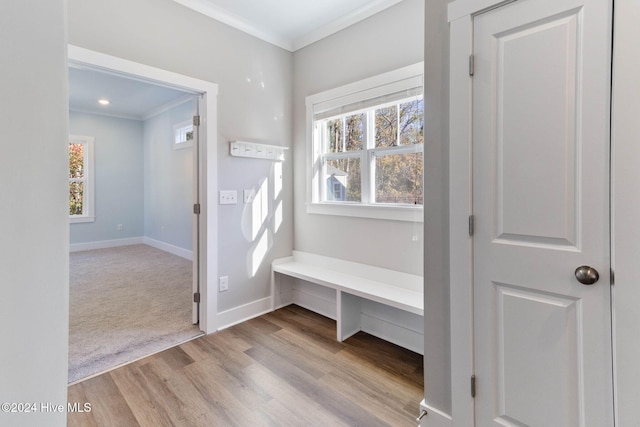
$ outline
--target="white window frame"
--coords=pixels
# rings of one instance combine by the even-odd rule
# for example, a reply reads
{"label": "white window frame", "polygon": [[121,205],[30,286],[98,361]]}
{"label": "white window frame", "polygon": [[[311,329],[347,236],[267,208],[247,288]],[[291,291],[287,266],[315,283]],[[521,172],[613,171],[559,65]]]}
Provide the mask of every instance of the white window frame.
{"label": "white window frame", "polygon": [[[404,90],[408,90],[423,86],[424,64],[421,62],[320,93],[306,97],[307,155],[307,213],[419,222],[423,221],[423,205],[390,204],[374,203],[368,198],[375,193],[374,188],[373,171],[369,164],[375,161],[375,155],[403,154],[423,152],[423,144],[408,145],[348,152],[326,154],[322,145],[321,131],[314,126],[314,114],[319,111],[337,108],[377,98]],[[323,180],[323,157],[327,159],[353,157],[361,158],[361,172],[363,177],[362,202],[346,202],[326,201],[326,186]],[[368,127],[371,128],[373,121],[370,117]]]}
{"label": "white window frame", "polygon": [[173,146],[174,149],[179,149],[191,147],[193,144],[193,139],[187,139],[186,134],[190,132],[194,133],[194,128],[192,120],[188,120],[183,122],[178,123],[173,126],[174,133],[173,134],[174,145]]}
{"label": "white window frame", "polygon": [[94,209],[95,201],[95,182],[94,137],[90,136],[76,135],[69,135],[69,144],[80,144],[84,145],[83,152],[84,157],[83,162],[85,169],[84,178],[69,178],[69,182],[83,182],[83,214],[79,215],[69,215],[69,219],[70,223],[83,223],[95,221],[95,213]]}

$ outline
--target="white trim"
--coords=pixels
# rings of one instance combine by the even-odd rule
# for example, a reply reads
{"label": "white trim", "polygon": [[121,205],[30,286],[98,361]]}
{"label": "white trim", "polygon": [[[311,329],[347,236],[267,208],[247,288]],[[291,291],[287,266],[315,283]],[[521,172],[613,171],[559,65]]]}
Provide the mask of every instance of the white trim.
{"label": "white trim", "polygon": [[147,81],[195,94],[202,94],[200,111],[201,121],[200,141],[203,143],[201,149],[200,202],[201,206],[200,267],[201,298],[200,315],[200,328],[207,333],[215,332],[218,328],[217,313],[218,294],[217,289],[218,263],[218,208],[216,203],[218,187],[217,173],[206,173],[210,168],[213,172],[217,167],[217,104],[218,84],[179,74],[79,47],[68,45],[69,64],[80,68],[84,66],[114,74]]}
{"label": "white trim", "polygon": [[[69,135],[69,144],[80,144],[84,146],[83,151],[83,161],[85,164],[85,177],[79,180],[84,183],[84,187],[83,214],[79,215],[69,215],[69,223],[86,223],[95,221],[95,158],[94,149],[95,139],[93,136],[77,135]],[[72,178],[69,178],[69,182],[71,183]]]}
{"label": "white trim", "polygon": [[113,118],[120,119],[138,121],[142,121],[141,117],[133,115],[121,113],[100,112],[93,110],[80,108],[70,107],[69,110],[71,112],[77,113],[94,115]]}
{"label": "white trim", "polygon": [[[373,185],[367,174],[369,168],[365,163],[367,154],[385,150],[371,148],[355,153],[343,153],[329,156],[337,157],[357,155],[361,157],[363,180],[363,187],[362,203],[329,202],[323,201],[324,196],[320,193],[325,192],[325,184],[320,182],[323,177],[323,169],[320,158],[324,154],[315,127],[314,115],[321,111],[327,111],[338,107],[376,98],[388,94],[423,86],[424,62],[420,62],[308,96],[305,98],[306,112],[306,173],[307,177],[306,190],[306,209],[307,213],[414,222],[423,222],[423,206],[369,203],[367,197],[374,196],[365,190]],[[409,151],[422,152],[425,147],[414,147],[405,149]]]}
{"label": "white trim", "polygon": [[293,52],[318,41],[374,15],[402,1],[403,0],[372,0],[365,6],[308,33],[297,37],[286,37],[268,28],[258,27],[255,23],[215,5],[207,0],[172,0],[177,3],[248,34],[291,52]]}
{"label": "white trim", "polygon": [[[348,103],[354,103],[361,99],[365,99],[378,96],[377,92],[378,88],[392,84],[400,81],[407,80],[410,82],[414,82],[414,79],[419,77],[421,80],[424,73],[424,62],[420,62],[387,72],[334,88],[315,94],[306,97],[306,105],[311,106],[351,96],[355,99],[346,98]],[[415,83],[409,83],[408,86],[415,87]],[[365,93],[365,91],[371,91],[371,93]]]}
{"label": "white trim", "polygon": [[246,321],[262,315],[271,312],[272,298],[268,297],[218,313],[219,330],[225,329],[232,326]]}
{"label": "white trim", "polygon": [[79,243],[70,244],[69,252],[76,252],[90,250],[101,249],[125,246],[140,244],[144,244],[144,237],[131,237],[133,238],[114,239],[110,240],[96,241],[91,242]]}
{"label": "white trim", "polygon": [[428,413],[420,421],[420,427],[453,427],[453,420],[451,416],[428,405],[424,399],[420,404],[420,412],[424,411]]}
{"label": "white trim", "polygon": [[140,119],[144,121],[159,115],[170,110],[186,103],[194,100],[194,95],[187,94],[157,107],[145,114],[145,115]]}
{"label": "white trim", "polygon": [[640,394],[640,367],[637,356],[640,343],[637,334],[637,326],[640,321],[640,312],[637,307],[640,296],[640,289],[637,285],[637,266],[640,237],[640,229],[637,224],[640,216],[640,203],[637,196],[637,187],[640,176],[637,160],[640,154],[640,147],[637,142],[640,131],[640,123],[637,119],[637,114],[640,109],[640,82],[636,76],[640,61],[637,48],[639,30],[640,2],[616,1],[614,11],[613,80],[612,129],[612,267],[615,272],[615,284],[612,288],[613,312],[614,384],[615,426],[637,425],[637,398]]}
{"label": "white trim", "polygon": [[[173,133],[172,137],[173,143],[173,149],[176,150],[185,148],[189,148],[193,146],[193,139],[187,141],[186,137],[186,133],[191,132],[193,137],[194,135],[195,137],[193,121],[192,119],[173,124]],[[189,130],[184,134],[186,139],[178,141],[177,139],[178,133],[182,134],[184,130]]]}
{"label": "white trim", "polygon": [[228,25],[236,29],[288,51],[293,52],[293,45],[291,40],[276,33],[256,26],[242,17],[234,14],[223,9],[206,0],[173,0],[173,1],[211,18]]}
{"label": "white trim", "polygon": [[402,347],[419,354],[424,355],[424,335],[421,331],[417,331],[405,325],[382,318],[371,313],[360,312],[361,331],[362,331]]}
{"label": "white trim", "polygon": [[457,0],[449,4],[448,11],[448,20],[451,22],[464,17],[478,14],[490,9],[498,7],[517,0]]}
{"label": "white trim", "polygon": [[146,236],[142,238],[144,244],[164,251],[191,261],[193,260],[193,251],[182,248],[171,244],[150,238]]}
{"label": "white trim", "polygon": [[307,213],[316,214],[345,216],[375,219],[401,221],[405,221],[421,223],[424,221],[423,208],[421,205],[414,206],[388,205],[379,204],[375,205],[361,204],[352,204],[324,202],[322,203],[311,203],[307,204]]}
{"label": "white trim", "polygon": [[[474,372],[473,347],[473,300],[472,241],[468,234],[468,219],[472,212],[472,185],[471,166],[472,162],[471,139],[471,116],[472,82],[468,72],[468,58],[472,51],[473,22],[471,14],[450,22],[450,69],[449,97],[450,103],[449,120],[449,195],[449,238],[450,316],[451,392],[451,415],[454,426],[475,426],[474,400],[469,391],[469,381]],[[453,2],[449,7],[450,12],[455,7]],[[460,0],[466,4],[468,0]]]}
{"label": "white trim", "polygon": [[301,36],[297,37],[292,40],[292,51],[294,52],[329,36],[351,26],[401,2],[402,0],[380,0],[376,1],[372,0],[364,7],[331,22],[321,27]]}
{"label": "white trim", "polygon": [[94,222],[95,220],[95,216],[83,215],[76,215],[72,216],[69,216],[69,222],[70,224],[77,223],[85,223]]}

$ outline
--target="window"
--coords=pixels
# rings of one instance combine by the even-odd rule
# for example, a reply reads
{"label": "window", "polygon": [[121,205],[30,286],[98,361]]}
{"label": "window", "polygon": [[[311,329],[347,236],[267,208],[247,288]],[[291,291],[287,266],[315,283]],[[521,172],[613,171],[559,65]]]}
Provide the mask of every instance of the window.
{"label": "window", "polygon": [[94,137],[71,135],[69,138],[69,210],[70,222],[90,222],[94,221],[94,163],[93,151]]}
{"label": "window", "polygon": [[423,65],[421,63],[332,90],[307,97],[307,115],[310,143],[312,147],[309,162],[308,212],[415,221],[423,219],[415,212],[421,210],[423,202],[423,148],[424,102],[422,92]]}
{"label": "window", "polygon": [[194,136],[194,127],[192,121],[186,121],[174,125],[174,149],[179,149],[184,148],[191,147],[193,142]]}

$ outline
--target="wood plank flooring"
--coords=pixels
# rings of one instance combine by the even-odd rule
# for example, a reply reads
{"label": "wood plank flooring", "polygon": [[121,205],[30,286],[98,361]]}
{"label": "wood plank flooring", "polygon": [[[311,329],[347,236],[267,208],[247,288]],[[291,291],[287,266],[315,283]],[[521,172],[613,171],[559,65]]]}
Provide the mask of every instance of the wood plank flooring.
{"label": "wood plank flooring", "polygon": [[361,332],[342,343],[335,341],[335,322],[297,306],[289,306],[211,335],[199,338],[69,387],[68,402],[91,403],[91,412],[68,414],[68,426],[237,426],[241,427],[274,426],[416,426],[419,404],[423,397],[423,381],[422,356]]}

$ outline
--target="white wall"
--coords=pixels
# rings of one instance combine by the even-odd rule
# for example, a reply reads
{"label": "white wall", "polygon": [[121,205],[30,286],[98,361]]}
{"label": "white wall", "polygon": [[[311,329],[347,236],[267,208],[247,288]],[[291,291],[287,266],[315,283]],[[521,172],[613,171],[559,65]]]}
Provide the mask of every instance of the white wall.
{"label": "white wall", "polygon": [[640,322],[640,280],[637,267],[640,256],[640,228],[638,224],[640,216],[640,166],[640,120],[640,81],[637,76],[637,71],[640,67],[640,55],[637,45],[640,38],[640,1],[617,1],[615,5],[614,36],[613,132],[612,136],[613,152],[613,268],[615,272],[615,284],[613,288],[614,306],[614,331],[615,337],[616,389],[618,401],[617,425],[623,427],[638,425],[638,401],[640,394],[640,340],[637,335]]}
{"label": "white wall", "polygon": [[423,257],[423,223],[390,221],[311,214],[306,213],[306,148],[305,97],[316,93],[422,61],[424,53],[424,0],[406,0],[346,29],[295,52],[294,57],[294,153],[295,249],[415,274],[422,275]]}
{"label": "white wall", "polygon": [[165,243],[190,251],[192,250],[193,185],[193,159],[194,151],[193,146],[174,150],[174,125],[183,122],[191,120],[196,111],[196,98],[144,121],[144,236]]}
{"label": "white wall", "polygon": [[[272,171],[273,163],[262,160],[230,158],[228,140],[244,140],[287,146],[291,146],[292,54],[188,9],[170,0],[69,0],[69,40],[71,44],[219,84],[218,105],[218,165],[212,165],[208,173],[218,173],[220,189],[240,191],[260,186],[269,178],[268,220],[260,223],[260,234],[255,238],[243,232],[243,223],[254,214],[241,203],[233,206],[210,206],[219,210],[219,233],[218,252],[219,274],[229,276],[229,291],[219,294],[218,311],[227,310],[269,297],[270,259],[289,255],[292,249],[291,160],[289,156],[283,167],[283,187],[276,202],[273,184],[276,171]],[[279,201],[283,202],[283,221],[274,238],[273,209]]]}
{"label": "white wall", "polygon": [[[70,243],[73,244],[143,236],[143,127],[141,121],[76,112],[71,111],[69,115],[70,134],[94,136],[95,182],[95,222],[70,224]],[[123,225],[123,231],[116,230],[118,223]]]}
{"label": "white wall", "polygon": [[[67,148],[68,140],[65,0],[44,1],[0,2],[0,54],[2,61],[0,68],[0,177],[0,222],[3,228],[0,243],[0,336],[2,348],[0,352],[0,402],[47,402],[66,405],[67,387],[68,297],[68,213]],[[40,411],[36,413],[12,414],[0,413],[0,426],[66,426],[66,413],[49,413]]]}

